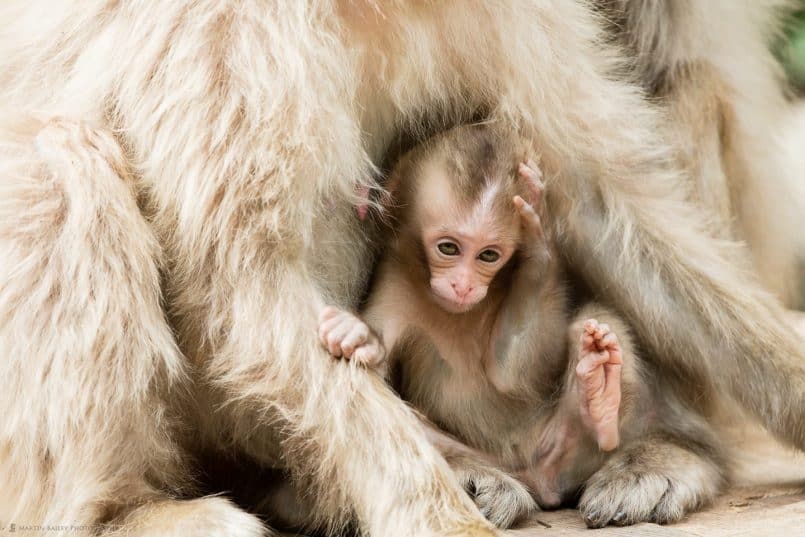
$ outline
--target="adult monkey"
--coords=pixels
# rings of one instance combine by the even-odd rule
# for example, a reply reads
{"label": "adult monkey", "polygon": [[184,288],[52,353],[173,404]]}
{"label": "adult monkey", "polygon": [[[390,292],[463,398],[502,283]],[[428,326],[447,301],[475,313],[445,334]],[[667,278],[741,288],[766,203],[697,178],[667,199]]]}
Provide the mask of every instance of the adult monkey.
{"label": "adult monkey", "polygon": [[[377,378],[327,360],[315,339],[317,306],[325,301],[350,307],[360,295],[372,258],[351,205],[355,184],[365,180],[397,135],[454,125],[481,114],[520,123],[540,140],[543,168],[561,179],[549,203],[566,226],[561,239],[572,264],[619,306],[656,360],[675,372],[668,382],[725,389],[791,444],[805,448],[805,351],[783,325],[782,312],[742,267],[746,255],[736,244],[710,237],[697,209],[684,201],[689,185],[673,164],[672,148],[657,136],[659,117],[636,88],[613,76],[619,54],[603,42],[598,23],[585,2],[381,2],[101,1],[62,3],[6,1],[0,11],[0,97],[4,104],[0,177],[0,370],[7,387],[0,396],[0,480],[4,485],[0,519],[25,523],[122,523],[135,535],[255,535],[263,531],[258,521],[218,497],[182,502],[171,499],[191,448],[244,452],[268,465],[287,464],[296,478],[314,488],[322,521],[336,525],[353,514],[368,535],[494,534],[460,489],[407,410]],[[607,474],[601,474],[599,500],[606,500]],[[636,499],[645,485],[634,481],[627,490]],[[649,517],[636,510],[628,520]],[[601,255],[586,257],[593,244]]]}

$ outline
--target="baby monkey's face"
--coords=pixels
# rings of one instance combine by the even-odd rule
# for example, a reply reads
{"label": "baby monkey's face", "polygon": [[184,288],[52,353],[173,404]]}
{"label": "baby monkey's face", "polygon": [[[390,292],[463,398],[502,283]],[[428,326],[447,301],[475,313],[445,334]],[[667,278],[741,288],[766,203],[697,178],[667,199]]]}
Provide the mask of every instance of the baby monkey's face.
{"label": "baby monkey's face", "polygon": [[508,262],[514,251],[513,246],[506,243],[482,229],[466,229],[461,226],[446,226],[433,230],[427,230],[423,241],[425,245],[430,271],[430,286],[436,300],[442,308],[453,313],[462,313],[470,310],[486,297],[489,285],[499,270]]}
{"label": "baby monkey's face", "polygon": [[430,274],[430,288],[437,303],[444,309],[452,313],[465,313],[484,300],[490,284],[497,273],[510,260],[516,249],[519,236],[519,224],[517,218],[512,218],[516,208],[510,200],[507,214],[501,214],[498,189],[492,184],[471,207],[466,207],[456,201],[455,197],[444,191],[429,199],[422,216],[421,240],[425,250]]}

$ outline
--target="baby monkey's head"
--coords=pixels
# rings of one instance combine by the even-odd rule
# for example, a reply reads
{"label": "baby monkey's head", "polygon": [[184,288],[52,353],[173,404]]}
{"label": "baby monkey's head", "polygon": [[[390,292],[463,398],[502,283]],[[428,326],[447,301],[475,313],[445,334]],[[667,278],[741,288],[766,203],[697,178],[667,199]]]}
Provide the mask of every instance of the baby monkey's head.
{"label": "baby monkey's head", "polygon": [[392,187],[397,193],[401,235],[408,235],[418,252],[417,260],[426,266],[430,289],[435,300],[443,309],[453,313],[467,312],[484,300],[495,277],[521,248],[524,239],[520,216],[513,200],[517,196],[529,200],[528,187],[518,175],[518,167],[530,157],[531,145],[515,132],[497,125],[482,124],[457,127],[426,142],[405,156],[392,179]]}

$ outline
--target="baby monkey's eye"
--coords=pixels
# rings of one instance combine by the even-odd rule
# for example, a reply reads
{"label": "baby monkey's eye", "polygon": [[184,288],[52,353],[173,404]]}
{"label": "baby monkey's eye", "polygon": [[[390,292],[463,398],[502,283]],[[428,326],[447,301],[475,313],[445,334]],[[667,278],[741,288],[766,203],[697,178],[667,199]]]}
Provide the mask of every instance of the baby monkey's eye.
{"label": "baby monkey's eye", "polygon": [[438,244],[438,248],[441,253],[448,256],[454,256],[459,254],[459,250],[458,246],[454,243],[450,242],[443,242]]}
{"label": "baby monkey's eye", "polygon": [[493,250],[488,249],[480,253],[478,257],[481,261],[485,262],[490,263],[496,262],[500,257],[499,253]]}

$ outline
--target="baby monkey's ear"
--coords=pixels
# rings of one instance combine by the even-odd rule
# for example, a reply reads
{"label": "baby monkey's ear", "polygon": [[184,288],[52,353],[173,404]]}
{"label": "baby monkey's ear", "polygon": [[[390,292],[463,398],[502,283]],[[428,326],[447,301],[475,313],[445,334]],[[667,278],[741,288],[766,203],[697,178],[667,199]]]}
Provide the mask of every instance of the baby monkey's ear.
{"label": "baby monkey's ear", "polygon": [[399,201],[402,193],[401,190],[406,179],[411,180],[408,176],[411,175],[412,164],[410,154],[402,157],[390,173],[383,185],[383,190],[380,197],[379,202],[384,208],[388,209],[394,206],[395,202]]}

